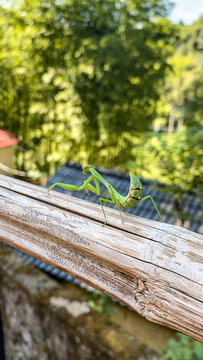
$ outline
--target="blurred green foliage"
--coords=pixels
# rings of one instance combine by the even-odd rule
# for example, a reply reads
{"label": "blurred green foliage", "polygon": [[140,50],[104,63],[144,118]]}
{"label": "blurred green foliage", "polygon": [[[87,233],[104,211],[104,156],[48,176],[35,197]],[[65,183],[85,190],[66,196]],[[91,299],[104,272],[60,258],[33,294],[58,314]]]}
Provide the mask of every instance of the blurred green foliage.
{"label": "blurred green foliage", "polygon": [[176,341],[173,339],[169,340],[169,349],[162,349],[162,354],[164,355],[164,359],[169,360],[202,360],[203,348],[203,344],[187,336],[180,333],[177,334],[177,335],[179,339]]}
{"label": "blurred green foliage", "polygon": [[0,126],[9,130],[19,138],[19,145],[16,158],[16,167],[20,170],[25,170],[35,176],[40,174],[49,176],[68,159],[79,162],[118,168],[127,171],[131,166],[139,176],[158,180],[166,184],[164,188],[173,193],[177,213],[181,214],[180,200],[186,191],[200,192],[202,168],[201,153],[203,106],[202,98],[203,90],[203,62],[202,58],[203,42],[203,16],[189,26],[172,24],[166,17],[172,2],[165,0],[83,0],[78,2],[71,0],[10,0],[10,6],[0,8]]}
{"label": "blurred green foliage", "polygon": [[[1,8],[0,14],[1,28],[0,61],[0,80],[3,85],[0,95],[0,124],[18,136],[22,149],[29,150],[17,157],[17,167],[26,170],[32,168],[50,174],[68,158],[92,163],[99,162],[107,166],[112,166],[127,159],[133,144],[124,137],[127,132],[134,136],[139,132],[149,129],[157,112],[157,104],[163,84],[166,70],[169,66],[167,59],[172,52],[172,38],[175,27],[164,17],[167,13],[168,1],[158,0],[143,0],[129,1],[102,0],[62,1],[20,0],[11,2],[11,7]],[[98,160],[99,149],[104,150],[111,156]]]}
{"label": "blurred green foliage", "polygon": [[[171,199],[173,199],[173,206],[171,211],[176,218],[180,220],[180,225],[185,225],[189,219],[184,213],[184,208],[186,203],[185,194],[189,193],[197,196],[202,202],[203,198],[203,185],[202,178],[203,170],[202,157],[203,153],[202,148],[203,132],[203,128],[195,126],[191,127],[183,126],[179,131],[172,133],[163,132],[157,133],[152,131],[144,134],[135,140],[135,145],[133,151],[136,161],[130,160],[119,166],[119,170],[123,171],[130,170],[139,173],[140,177],[149,179],[162,183],[162,188],[157,183],[157,187],[166,194]],[[202,221],[202,216],[195,219],[197,221]]]}
{"label": "blurred green foliage", "polygon": [[99,312],[109,317],[118,310],[114,303],[112,301],[109,296],[95,289],[94,289],[91,294],[88,301],[88,304],[91,309]]}

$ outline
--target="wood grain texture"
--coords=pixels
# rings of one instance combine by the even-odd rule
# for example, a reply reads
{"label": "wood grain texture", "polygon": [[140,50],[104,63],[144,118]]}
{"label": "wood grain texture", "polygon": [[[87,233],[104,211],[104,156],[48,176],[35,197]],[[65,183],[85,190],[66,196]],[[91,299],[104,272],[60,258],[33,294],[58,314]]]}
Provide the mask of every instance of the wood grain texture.
{"label": "wood grain texture", "polygon": [[108,226],[102,227],[104,221],[103,214],[99,205],[53,191],[48,194],[46,189],[14,179],[0,175],[0,240],[25,252],[73,276],[102,291],[123,303],[149,320],[172,328],[182,332],[198,340],[203,341],[203,256],[202,248],[203,236],[180,227],[154,221],[123,213],[125,224],[121,223],[119,212],[113,209],[105,208]]}

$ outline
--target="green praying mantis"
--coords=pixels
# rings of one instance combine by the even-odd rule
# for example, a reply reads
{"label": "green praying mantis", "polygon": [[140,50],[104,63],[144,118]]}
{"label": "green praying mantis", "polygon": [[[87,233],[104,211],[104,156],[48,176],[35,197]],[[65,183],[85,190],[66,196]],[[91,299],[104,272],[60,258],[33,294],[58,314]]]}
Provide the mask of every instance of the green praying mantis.
{"label": "green praying mantis", "polygon": [[[123,223],[124,223],[122,214],[120,209],[127,209],[133,207],[138,203],[147,199],[151,199],[152,202],[155,207],[158,214],[163,221],[159,211],[151,195],[147,195],[146,197],[142,198],[143,194],[143,188],[141,182],[134,173],[130,173],[130,188],[128,193],[125,197],[118,193],[112,185],[107,181],[96,171],[92,165],[83,165],[82,168],[84,174],[91,173],[91,176],[88,177],[80,187],[74,185],[61,183],[54,183],[47,191],[49,192],[53,187],[58,186],[67,190],[71,190],[80,191],[85,189],[89,197],[89,191],[93,192],[99,196],[101,195],[100,185],[99,180],[106,186],[107,190],[106,198],[99,197],[99,200],[104,216],[105,221],[103,225],[106,225],[107,221],[106,215],[104,209],[102,202],[116,204],[120,213],[121,218]],[[93,179],[95,186],[92,185],[91,182]],[[110,196],[111,200],[108,199],[108,196]]]}

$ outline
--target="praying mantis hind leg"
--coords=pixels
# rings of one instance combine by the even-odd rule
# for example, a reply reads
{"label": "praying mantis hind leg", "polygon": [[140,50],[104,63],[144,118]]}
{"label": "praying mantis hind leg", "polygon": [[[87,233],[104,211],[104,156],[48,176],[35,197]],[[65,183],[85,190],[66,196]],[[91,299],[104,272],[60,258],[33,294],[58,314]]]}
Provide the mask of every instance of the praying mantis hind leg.
{"label": "praying mantis hind leg", "polygon": [[158,209],[157,205],[156,205],[154,200],[153,199],[151,195],[149,195],[144,198],[140,200],[142,201],[147,199],[151,199],[152,202],[157,211],[158,214],[162,221],[164,222],[164,221]]}
{"label": "praying mantis hind leg", "polygon": [[48,192],[53,188],[56,186],[58,186],[67,190],[72,190],[79,191],[85,189],[86,189],[87,192],[87,188],[89,183],[93,178],[93,176],[91,176],[86,180],[85,180],[83,184],[79,187],[75,186],[75,185],[60,183],[55,183],[47,190]]}
{"label": "praying mantis hind leg", "polygon": [[105,225],[107,221],[105,212],[103,206],[102,201],[105,201],[105,205],[108,202],[114,204],[116,204],[120,213],[121,218],[122,222],[123,223],[124,223],[123,218],[119,205],[119,203],[111,188],[111,185],[110,185],[107,192],[107,194],[106,198],[108,195],[109,194],[112,200],[101,198],[99,198],[100,203],[105,219],[105,224],[104,222],[103,226]]}
{"label": "praying mantis hind leg", "polygon": [[48,189],[47,190],[48,192],[56,186],[58,186],[67,190],[78,190],[78,188],[74,185],[59,183],[55,183]]}
{"label": "praying mantis hind leg", "polygon": [[111,197],[115,202],[119,211],[121,217],[122,223],[123,225],[124,223],[123,216],[122,216],[120,204],[113,191],[113,188],[110,184],[109,187],[109,193]]}
{"label": "praying mantis hind leg", "polygon": [[88,201],[90,201],[90,195],[88,189],[88,187],[85,187],[85,189],[87,193],[88,197]]}
{"label": "praying mantis hind leg", "polygon": [[[109,191],[110,190],[107,190],[106,199],[108,199]],[[106,203],[105,201],[105,205],[106,207]]]}
{"label": "praying mantis hind leg", "polygon": [[102,201],[105,201],[105,204],[107,202],[115,204],[115,201],[114,200],[110,200],[103,198],[99,198],[99,201],[104,215],[105,221],[103,225],[102,226],[106,225],[107,221],[105,212],[103,206]]}
{"label": "praying mantis hind leg", "polygon": [[[103,225],[103,226],[106,224],[107,220],[105,211],[103,206],[102,201],[105,202],[105,206],[107,202],[114,204],[116,203],[117,206],[119,210],[121,217],[123,223],[123,218],[120,210],[118,201],[115,196],[112,189],[110,183],[108,187],[107,186],[107,191],[106,198],[99,198],[100,206],[101,204],[102,211],[104,215],[105,221]],[[89,183],[88,185],[88,189],[94,193],[96,193],[99,197],[101,193],[101,191],[99,181],[99,179],[95,176],[93,176],[95,184],[95,188],[92,184]],[[108,195],[110,195],[111,199],[111,200],[108,199]]]}

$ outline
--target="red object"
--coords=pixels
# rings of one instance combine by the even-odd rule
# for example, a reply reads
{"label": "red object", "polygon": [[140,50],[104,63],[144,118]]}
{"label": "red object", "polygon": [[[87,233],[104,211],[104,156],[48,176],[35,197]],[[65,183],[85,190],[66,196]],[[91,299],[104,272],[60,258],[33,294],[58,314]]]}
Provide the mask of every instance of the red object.
{"label": "red object", "polygon": [[15,145],[19,142],[18,141],[16,137],[10,133],[4,130],[1,130],[0,128],[0,148],[4,148]]}

